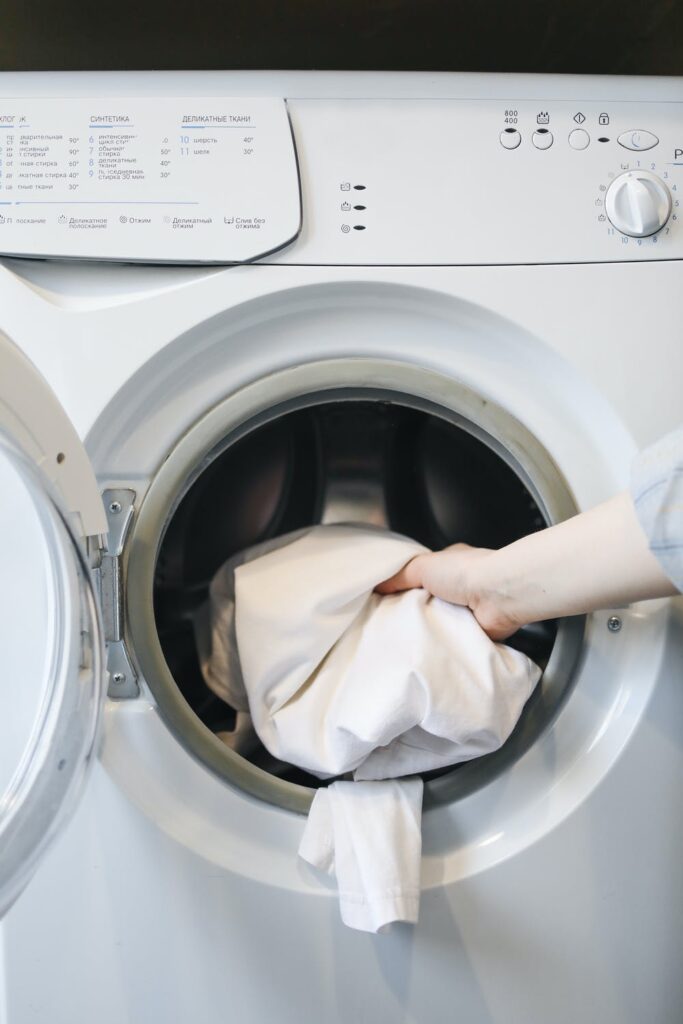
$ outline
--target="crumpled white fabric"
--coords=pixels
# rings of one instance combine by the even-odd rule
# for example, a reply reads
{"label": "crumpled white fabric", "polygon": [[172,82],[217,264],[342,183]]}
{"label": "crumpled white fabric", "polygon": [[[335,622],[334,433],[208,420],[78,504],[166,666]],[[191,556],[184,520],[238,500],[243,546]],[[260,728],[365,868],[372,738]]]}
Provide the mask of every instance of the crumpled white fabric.
{"label": "crumpled white fabric", "polygon": [[420,892],[421,822],[423,782],[418,778],[367,782],[337,782],[316,792],[298,854],[311,865],[336,876],[342,921],[347,925],[358,930],[377,932],[394,921],[416,922],[418,917]]}
{"label": "crumpled white fabric", "polygon": [[[353,771],[355,780],[383,780],[432,770],[491,752],[507,739],[540,675],[538,667],[520,652],[490,641],[469,610],[431,597],[422,589],[381,597],[373,588],[425,548],[407,538],[376,529],[356,526],[319,526],[248,552],[220,569],[211,586],[211,649],[200,658],[207,683],[237,710],[249,708],[257,734],[270,753],[324,779]],[[398,797],[402,785],[376,790],[377,826],[397,852],[391,870],[407,878],[405,892],[395,880],[383,888],[376,885],[386,861],[387,843],[360,841],[364,831],[349,824],[366,816],[371,790],[354,790],[354,783],[334,783],[326,796],[317,796],[302,848],[311,862],[326,865],[328,859],[315,820],[329,820],[334,838],[334,862],[339,883],[346,863],[366,864],[367,870],[346,873],[366,888],[341,904],[344,920],[373,931],[376,920],[409,920],[406,899],[419,867],[420,848],[413,825],[416,792]],[[352,914],[350,905],[376,903],[384,900],[382,913]],[[387,890],[394,894],[394,912],[387,908]]]}

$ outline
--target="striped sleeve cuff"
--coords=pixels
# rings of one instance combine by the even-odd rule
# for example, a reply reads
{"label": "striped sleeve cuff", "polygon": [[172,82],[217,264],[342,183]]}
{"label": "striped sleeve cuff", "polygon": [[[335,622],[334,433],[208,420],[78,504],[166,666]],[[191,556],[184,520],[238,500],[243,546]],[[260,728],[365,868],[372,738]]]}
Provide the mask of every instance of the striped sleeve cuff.
{"label": "striped sleeve cuff", "polygon": [[641,452],[633,461],[631,476],[631,491],[638,520],[648,539],[650,549],[659,561],[664,571],[679,591],[683,591],[683,425]]}

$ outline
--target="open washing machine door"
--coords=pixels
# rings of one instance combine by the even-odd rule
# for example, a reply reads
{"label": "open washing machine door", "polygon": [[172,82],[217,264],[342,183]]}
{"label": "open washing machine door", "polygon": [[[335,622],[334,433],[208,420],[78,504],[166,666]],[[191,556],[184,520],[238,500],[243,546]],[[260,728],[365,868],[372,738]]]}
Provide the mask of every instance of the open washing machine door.
{"label": "open washing machine door", "polygon": [[0,916],[11,906],[34,872],[43,852],[74,810],[92,760],[105,687],[104,641],[98,604],[84,543],[86,537],[101,537],[108,528],[96,480],[84,448],[64,409],[37,369],[4,334],[0,333],[0,647],[3,657],[0,714]]}

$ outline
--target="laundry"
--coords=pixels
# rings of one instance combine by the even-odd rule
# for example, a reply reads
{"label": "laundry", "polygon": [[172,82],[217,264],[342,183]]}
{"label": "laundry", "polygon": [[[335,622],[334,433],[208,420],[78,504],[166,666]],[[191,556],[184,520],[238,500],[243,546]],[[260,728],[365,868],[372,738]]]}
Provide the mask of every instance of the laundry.
{"label": "laundry", "polygon": [[347,925],[360,930],[376,932],[394,921],[416,922],[418,916],[420,891],[421,819],[423,783],[420,777],[410,779],[363,782],[338,781],[316,792],[299,849],[299,855],[311,865],[336,876],[342,921]]}
{"label": "laundry", "polygon": [[410,539],[375,528],[355,526],[318,526],[253,548],[226,563],[214,577],[203,629],[198,630],[201,665],[208,686],[240,712],[250,711],[256,733],[271,754],[325,780],[353,772],[354,782],[336,782],[316,795],[301,849],[303,858],[337,875],[343,918],[351,926],[373,931],[392,920],[416,920],[419,883],[421,780],[385,782],[452,765],[496,750],[510,735],[540,675],[540,669],[522,653],[489,640],[469,610],[435,599],[421,589],[382,597],[373,588],[425,548]]}

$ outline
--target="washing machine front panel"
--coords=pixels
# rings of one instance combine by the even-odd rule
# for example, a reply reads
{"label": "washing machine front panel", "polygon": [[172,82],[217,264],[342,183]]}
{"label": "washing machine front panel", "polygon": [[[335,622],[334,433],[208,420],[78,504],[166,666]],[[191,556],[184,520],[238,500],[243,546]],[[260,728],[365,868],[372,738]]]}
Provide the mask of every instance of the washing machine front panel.
{"label": "washing machine front panel", "polygon": [[[0,130],[4,144],[0,182],[0,252],[28,256],[185,263],[235,263],[262,258],[292,265],[471,265],[635,261],[683,259],[680,200],[683,183],[683,88],[679,79],[642,84],[623,79],[534,78],[530,76],[416,76],[412,91],[390,76],[305,76],[274,74],[267,76],[54,76],[50,98],[40,93],[41,76],[0,78]],[[299,173],[303,198],[302,230]]]}
{"label": "washing machine front panel", "polygon": [[[64,825],[75,806],[91,764],[104,691],[103,640],[98,603],[82,543],[84,529],[100,531],[104,518],[97,506],[94,477],[82,445],[47,384],[4,334],[0,339],[0,555],[4,583],[0,597],[1,644],[4,682],[0,704],[0,842],[3,852],[0,867],[0,914],[4,913],[27,883],[48,843]],[[73,458],[75,465],[62,475],[60,468]]]}
{"label": "washing machine front panel", "polygon": [[[475,304],[437,290],[375,280],[333,280],[321,267],[314,285],[302,269],[292,274],[301,287],[280,287],[192,327],[147,365],[118,394],[90,437],[90,452],[100,471],[102,487],[135,487],[138,517],[122,562],[130,653],[140,669],[141,697],[137,713],[123,701],[111,707],[105,764],[128,794],[162,827],[193,848],[207,840],[205,854],[236,871],[253,871],[298,888],[296,860],[286,863],[273,839],[277,810],[234,793],[240,774],[222,785],[209,748],[201,752],[167,702],[161,709],[149,665],[157,660],[169,674],[156,634],[152,609],[154,565],[159,538],[188,478],[195,479],[230,433],[252,418],[287,403],[330,396],[342,388],[407,395],[456,411],[472,424],[501,406],[540,441],[545,455],[527,475],[538,482],[549,457],[564,478],[579,508],[589,507],[623,487],[634,446],[627,429],[588,376],[537,336]],[[433,851],[428,884],[459,878],[520,854],[589,799],[638,726],[664,653],[665,609],[654,606],[620,613],[624,627],[618,634],[607,629],[608,611],[592,619],[584,657],[567,701],[525,755],[488,785],[427,813],[425,839]],[[500,445],[526,463],[534,446],[502,416],[495,430]],[[192,787],[193,821],[181,809],[188,784],[181,781],[195,757],[203,768]],[[291,785],[279,804],[302,811],[307,797]],[[175,709],[198,729],[205,728],[179,694]],[[272,799],[275,785],[266,775],[259,795]],[[186,460],[175,455],[193,447],[194,463]],[[221,743],[210,731],[206,739],[215,752]],[[243,857],[245,841],[261,851]],[[282,269],[270,268],[270,280],[279,282]],[[491,374],[491,366],[504,367],[505,373]],[[217,810],[227,800],[234,809]]]}
{"label": "washing machine front panel", "polygon": [[[191,427],[231,396],[238,402],[275,377],[312,375],[297,391],[339,388],[343,367],[357,366],[349,386],[387,386],[389,367],[399,363],[404,392],[432,373],[447,379],[442,391],[424,397],[451,402],[454,380],[513,414],[555,462],[582,510],[626,486],[633,451],[674,423],[680,407],[678,325],[681,314],[680,262],[660,259],[661,239],[611,243],[592,199],[602,197],[596,154],[618,154],[619,141],[596,142],[603,97],[659,109],[663,120],[638,123],[667,143],[666,112],[681,102],[680,83],[575,80],[352,78],[271,75],[245,78],[243,95],[287,96],[300,149],[306,216],[302,238],[270,266],[237,267],[221,272],[9,262],[0,275],[8,322],[56,389],[96,460],[100,488],[130,488],[142,503],[159,468]],[[7,917],[6,998],[11,1024],[37,1012],[60,1021],[92,1018],[136,1022],[150,1015],[180,1022],[199,1008],[207,1022],[235,1009],[246,1021],[384,1019],[444,1020],[457,1004],[471,1021],[531,1024],[599,1018],[607,1024],[637,1024],[648,1015],[669,1024],[680,1017],[680,972],[671,951],[680,939],[680,790],[683,771],[680,736],[681,623],[659,602],[597,613],[589,619],[584,658],[569,697],[538,741],[505,773],[461,800],[426,811],[423,836],[423,904],[420,925],[375,938],[343,931],[333,890],[296,861],[304,817],[247,795],[208,769],[168,727],[142,674],[139,699],[106,703],[103,755],[81,810],[28,891]],[[560,152],[557,125],[583,112],[590,146],[562,151],[576,173],[552,179],[582,195],[566,207],[559,183],[552,193],[552,210],[571,208],[562,239],[538,205],[529,237],[516,237],[515,210],[453,198],[435,166],[405,146],[419,131],[418,100],[430,108],[477,100],[496,110],[495,161],[521,158],[505,172],[516,203],[531,203],[530,179]],[[163,76],[60,77],[59,95],[174,95],[240,95],[240,76]],[[324,110],[338,112],[354,148],[361,140],[389,184],[377,192],[357,151],[351,168]],[[367,184],[352,216],[380,211],[364,231],[341,232],[342,183]],[[432,217],[402,225],[406,188],[420,171],[427,187],[419,196],[423,209],[446,219],[448,233]],[[379,111],[391,95],[404,102],[405,132],[390,117],[370,133],[359,100]],[[501,147],[499,114],[517,110],[520,147]],[[548,114],[554,144],[544,150],[530,142],[539,112]],[[433,152],[458,157],[464,180],[472,181],[465,142],[457,152],[449,141]],[[12,89],[44,96],[45,78],[12,81]],[[498,253],[517,266],[415,266],[440,262],[499,262]],[[69,970],[82,961],[90,967],[75,985]],[[486,242],[473,234],[474,221],[490,224]],[[525,266],[572,258],[575,266]],[[621,619],[620,631],[607,628],[612,613]],[[360,360],[370,375],[358,382]],[[451,231],[457,213],[463,236]]]}

